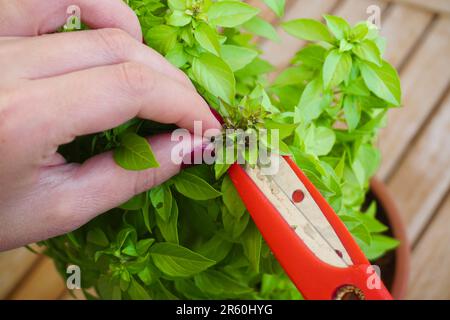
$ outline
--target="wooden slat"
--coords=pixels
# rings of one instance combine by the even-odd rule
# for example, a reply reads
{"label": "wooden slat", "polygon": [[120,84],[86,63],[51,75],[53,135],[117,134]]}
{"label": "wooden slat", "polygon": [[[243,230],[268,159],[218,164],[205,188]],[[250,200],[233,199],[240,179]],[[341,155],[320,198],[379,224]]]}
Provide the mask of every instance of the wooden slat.
{"label": "wooden slat", "polygon": [[381,21],[381,35],[387,38],[387,46],[384,58],[393,65],[398,68],[414,47],[418,39],[422,34],[433,18],[433,14],[419,9],[418,8],[400,4],[394,4],[388,11],[387,15]]}
{"label": "wooden slat", "polygon": [[418,8],[423,9],[429,10],[435,12],[441,13],[448,14],[450,13],[450,1],[446,0],[386,0],[388,1],[402,3],[414,6]]}
{"label": "wooden slat", "polygon": [[[281,41],[278,43],[267,41],[262,44],[263,58],[267,59],[278,68],[286,66],[294,54],[304,43],[285,33],[281,28],[277,28],[280,35]],[[308,0],[297,0],[289,9],[286,13],[282,21],[286,21],[298,18],[320,18],[322,14],[330,11],[336,4],[338,0],[316,0],[312,1]]]}
{"label": "wooden slat", "polygon": [[43,257],[39,264],[36,265],[31,271],[19,284],[7,299],[18,300],[41,299],[46,300],[57,299],[62,295],[66,288],[65,283],[56,270],[52,260],[47,257]]}
{"label": "wooden slat", "polygon": [[448,68],[448,58],[450,50],[450,18],[442,17],[437,20],[422,44],[407,63],[401,75],[401,79],[403,91],[403,103],[404,107],[389,111],[389,126],[381,132],[380,141],[383,162],[378,174],[382,179],[386,179],[395,166],[434,107],[444,93],[448,85],[450,77],[450,68]]}
{"label": "wooden slat", "polygon": [[386,8],[386,3],[378,0],[345,0],[337,9],[333,14],[340,16],[346,19],[350,24],[354,24],[360,21],[365,20],[370,16],[367,12],[367,8],[374,5],[379,7],[381,12]]}
{"label": "wooden slat", "polygon": [[0,252],[0,299],[4,299],[12,290],[20,279],[22,279],[36,260],[38,256],[25,248],[21,248],[17,249],[4,252]]}
{"label": "wooden slat", "polygon": [[448,139],[450,136],[450,93],[446,99],[418,139],[407,153],[401,162],[399,167],[390,180],[388,186],[395,198],[401,210],[404,219],[408,226],[408,235],[412,244],[424,228],[437,207],[442,200],[450,186],[450,143]]}
{"label": "wooden slat", "polygon": [[445,201],[413,252],[411,266],[412,266],[407,299],[450,299],[450,235],[449,231],[450,213],[450,195],[448,195]]}
{"label": "wooden slat", "polygon": [[85,300],[85,298],[81,290],[72,290],[72,292],[70,292],[67,290],[68,291],[64,291],[64,292],[59,299],[62,300]]}
{"label": "wooden slat", "polygon": [[264,19],[268,21],[275,21],[277,18],[276,14],[269,8],[260,0],[247,0],[246,2],[252,6],[260,9],[261,11],[259,15]]}

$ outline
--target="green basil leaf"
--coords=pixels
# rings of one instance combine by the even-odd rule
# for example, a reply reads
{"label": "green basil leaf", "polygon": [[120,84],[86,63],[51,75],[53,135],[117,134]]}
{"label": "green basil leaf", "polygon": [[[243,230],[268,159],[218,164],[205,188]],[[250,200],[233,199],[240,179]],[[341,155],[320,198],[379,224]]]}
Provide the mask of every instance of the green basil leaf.
{"label": "green basil leaf", "polygon": [[369,40],[364,41],[354,45],[352,51],[357,57],[365,61],[371,62],[377,65],[378,66],[382,66],[383,61],[382,60],[381,54],[377,46],[373,41]]}
{"label": "green basil leaf", "polygon": [[223,45],[221,49],[221,55],[223,59],[230,67],[233,72],[239,70],[243,68],[254,60],[258,56],[258,52],[252,49],[247,48],[233,45]]}
{"label": "green basil leaf", "polygon": [[320,116],[324,109],[329,103],[326,97],[324,96],[321,82],[319,79],[315,79],[308,84],[305,88],[303,92],[298,105],[295,111],[295,115],[294,120],[297,123],[303,121],[307,124]]}
{"label": "green basil leaf", "polygon": [[145,205],[141,208],[141,213],[144,224],[148,232],[152,233],[152,230],[153,222],[150,218],[150,205],[149,201],[146,201]]}
{"label": "green basil leaf", "polygon": [[220,56],[220,45],[218,36],[217,32],[206,23],[201,22],[195,30],[194,34],[195,38],[200,45],[206,50],[215,55]]}
{"label": "green basil leaf", "polygon": [[155,239],[150,238],[148,239],[143,239],[139,241],[138,242],[136,246],[136,250],[139,256],[143,256],[147,254],[148,251],[151,246],[155,241]]}
{"label": "green basil leaf", "polygon": [[173,282],[175,283],[175,288],[181,293],[188,299],[194,300],[205,299],[210,298],[201,291],[199,289],[195,284],[193,279],[177,279]]}
{"label": "green basil leaf", "polygon": [[365,38],[368,33],[369,29],[366,21],[357,24],[351,29],[350,34],[349,40],[354,41],[359,41]]}
{"label": "green basil leaf", "polygon": [[262,237],[260,233],[255,224],[252,222],[248,224],[248,225],[244,233],[243,233],[241,242],[243,246],[245,255],[249,261],[252,268],[254,272],[259,272],[260,259],[261,255]]}
{"label": "green basil leaf", "polygon": [[209,22],[214,25],[231,28],[242,24],[249,20],[258,14],[260,10],[253,7],[245,3],[234,1],[222,1],[218,2],[214,2],[209,9],[207,13]]}
{"label": "green basil leaf", "polygon": [[362,63],[360,65],[361,73],[365,83],[368,88],[376,95],[380,98],[386,101],[395,106],[399,106],[401,102],[401,91],[400,82],[397,71],[390,64],[383,60],[382,66],[380,67],[368,62]]}
{"label": "green basil leaf", "polygon": [[308,45],[299,51],[296,55],[292,62],[295,63],[300,62],[307,66],[311,68],[316,69],[322,68],[324,61],[325,61],[326,49],[321,46],[317,45]]}
{"label": "green basil leaf", "polygon": [[173,178],[174,184],[178,192],[189,198],[196,200],[206,200],[216,198],[222,195],[215,189],[204,180],[196,176],[182,171],[182,172]]}
{"label": "green basil leaf", "polygon": [[142,271],[138,272],[137,276],[139,277],[139,278],[144,284],[148,286],[148,285],[152,284],[155,279],[155,275],[152,272],[149,267],[145,267]]}
{"label": "green basil leaf", "polygon": [[128,210],[138,210],[144,207],[144,206],[146,202],[146,194],[145,192],[135,196],[120,206],[121,209]]}
{"label": "green basil leaf", "polygon": [[159,167],[159,165],[147,139],[141,137],[136,134],[132,133],[127,133],[120,137],[120,145],[114,152],[114,158],[115,162],[123,168],[129,170],[146,170],[144,169]]}
{"label": "green basil leaf", "polygon": [[351,28],[348,22],[342,18],[337,16],[328,15],[324,15],[324,18],[326,22],[329,29],[338,40],[340,40],[346,38]]}
{"label": "green basil leaf", "polygon": [[371,216],[367,214],[361,214],[361,212],[358,216],[359,218],[366,227],[371,233],[382,232],[389,230],[387,226],[383,224],[374,217]]}
{"label": "green basil leaf", "polygon": [[190,23],[192,19],[192,17],[184,12],[183,11],[175,10],[167,17],[167,24],[173,26],[179,27],[184,26]]}
{"label": "green basil leaf", "polygon": [[178,300],[180,299],[176,296],[158,279],[152,289],[152,293],[154,297],[155,300]]}
{"label": "green basil leaf", "polygon": [[275,86],[302,85],[306,81],[310,80],[314,75],[314,71],[309,68],[303,65],[299,65],[301,66],[296,66],[287,68],[282,72],[278,76],[273,83],[274,87]]}
{"label": "green basil leaf", "polygon": [[241,294],[248,293],[252,292],[252,289],[241,282],[234,279],[222,272],[214,270],[209,270],[199,274],[195,276],[194,280],[197,287],[203,292],[213,296],[228,297],[228,298],[235,297]]}
{"label": "green basil leaf", "polygon": [[175,66],[179,68],[183,67],[188,61],[188,58],[186,53],[185,53],[183,45],[179,44],[175,45],[171,50],[169,50],[165,56],[165,58]]}
{"label": "green basil leaf", "polygon": [[361,117],[361,106],[357,98],[348,95],[346,96],[345,96],[343,105],[344,113],[347,125],[350,132],[354,130],[358,125]]}
{"label": "green basil leaf", "polygon": [[220,234],[215,234],[213,237],[196,249],[196,253],[197,252],[207,258],[215,261],[218,263],[224,259],[232,249],[233,243],[224,239],[224,236]]}
{"label": "green basil leaf", "polygon": [[173,197],[170,188],[165,184],[163,184],[158,186],[151,189],[149,193],[150,199],[152,204],[155,209],[158,216],[164,221],[169,220],[172,210]]}
{"label": "green basil leaf", "polygon": [[346,158],[346,154],[344,153],[339,161],[336,165],[334,170],[336,175],[339,179],[342,179],[344,173],[344,169],[346,164],[345,160]]}
{"label": "green basil leaf", "polygon": [[275,28],[268,22],[261,18],[257,16],[256,16],[251,19],[243,24],[243,28],[251,33],[270,40],[278,42],[280,39],[278,34]]}
{"label": "green basil leaf", "polygon": [[99,228],[95,228],[90,230],[89,231],[87,234],[87,241],[96,245],[100,246],[105,247],[109,245],[109,241],[105,233]]}
{"label": "green basil leaf", "polygon": [[263,0],[266,5],[275,12],[275,13],[278,17],[282,17],[284,15],[285,5],[285,0]]}
{"label": "green basil leaf", "polygon": [[365,186],[376,171],[379,166],[381,157],[379,150],[375,149],[372,145],[368,144],[362,144],[358,149],[355,154],[352,164],[352,168],[355,175],[361,187],[365,187]]}
{"label": "green basil leaf", "polygon": [[334,87],[340,84],[342,81],[347,80],[350,74],[352,64],[352,60],[350,55],[344,52],[344,53],[339,52],[339,50],[332,50],[327,56],[324,63],[323,68],[323,82],[325,88]]}
{"label": "green basil leaf", "polygon": [[158,269],[165,274],[172,277],[190,277],[205,270],[215,264],[215,261],[206,258],[184,247],[171,243],[157,243],[150,248],[150,251],[153,261]]}
{"label": "green basil leaf", "polygon": [[280,139],[284,139],[292,135],[297,127],[298,126],[297,124],[285,123],[276,122],[276,121],[269,119],[264,120],[264,125],[265,129],[272,130],[270,129],[275,129],[279,131],[279,137]]}
{"label": "green basil leaf", "polygon": [[161,219],[159,215],[156,216],[156,223],[162,235],[167,242],[171,242],[177,244],[179,243],[178,232],[178,209],[177,202],[173,201],[171,206],[171,210],[170,219],[166,220]]}
{"label": "green basil leaf", "polygon": [[241,199],[229,176],[228,175],[223,178],[221,189],[223,201],[228,210],[228,212],[234,216],[234,217],[239,218],[244,214],[246,208],[245,208],[244,204]]}
{"label": "green basil leaf", "polygon": [[241,217],[237,218],[229,212],[227,208],[226,207],[222,207],[222,221],[225,231],[230,237],[233,240],[238,238],[244,231],[248,224],[249,218],[249,214],[243,214]]}
{"label": "green basil leaf", "polygon": [[151,298],[147,291],[139,284],[136,280],[132,279],[129,287],[127,292],[131,299],[136,300],[150,300]]}
{"label": "green basil leaf", "polygon": [[391,250],[395,248],[399,245],[399,241],[384,235],[378,235],[376,234],[372,236],[372,240],[369,246],[365,245],[361,245],[361,248],[365,254],[368,259],[372,261],[380,257],[387,251]]}
{"label": "green basil leaf", "polygon": [[320,156],[327,155],[331,150],[335,143],[336,139],[335,133],[332,129],[325,127],[316,127],[312,124],[306,132],[304,139],[305,149],[307,153],[312,154],[316,156]]}
{"label": "green basil leaf", "polygon": [[235,90],[235,79],[232,71],[228,65],[221,59],[209,53],[203,53],[198,58],[194,58],[192,68],[193,75],[196,81],[207,90],[211,94],[224,100],[225,102],[230,103],[234,100]]}
{"label": "green basil leaf", "polygon": [[282,23],[282,26],[285,31],[291,35],[300,39],[310,41],[325,41],[331,43],[335,42],[325,25],[316,20],[310,19],[297,19]]}
{"label": "green basil leaf", "polygon": [[119,286],[112,283],[111,278],[108,277],[104,275],[99,276],[98,285],[98,292],[101,298],[107,300],[121,300],[121,291]]}
{"label": "green basil leaf", "polygon": [[354,46],[355,45],[349,42],[345,39],[341,39],[339,45],[339,50],[340,52],[344,52],[352,50]]}
{"label": "green basil leaf", "polygon": [[122,248],[122,253],[133,257],[137,257],[138,255],[136,248],[133,242],[127,240],[127,242],[123,249]]}
{"label": "green basil leaf", "polygon": [[186,5],[187,0],[168,0],[167,3],[170,9],[173,10],[184,10],[187,8]]}
{"label": "green basil leaf", "polygon": [[386,46],[387,41],[386,38],[382,37],[378,37],[373,40],[379,51],[381,56],[383,56],[385,52]]}
{"label": "green basil leaf", "polygon": [[237,72],[235,76],[240,77],[255,76],[268,73],[274,70],[274,66],[273,66],[268,62],[264,60],[257,57],[250,63],[245,67]]}
{"label": "green basil leaf", "polygon": [[226,173],[232,164],[219,163],[215,163],[214,165],[215,175],[216,179],[219,179],[222,175]]}
{"label": "green basil leaf", "polygon": [[159,25],[149,29],[145,34],[145,39],[147,44],[159,52],[164,55],[168,53],[172,48],[174,48],[177,42],[177,28],[171,26],[165,25]]}
{"label": "green basil leaf", "polygon": [[265,273],[267,274],[263,274],[261,282],[261,293],[264,299],[270,299],[293,300],[303,300],[302,295],[297,291],[299,290],[294,290],[295,286],[288,278],[282,274],[281,275],[273,274],[269,274]]}
{"label": "green basil leaf", "polygon": [[356,79],[351,81],[348,85],[343,88],[343,92],[350,95],[361,96],[367,97],[370,96],[370,92],[366,85],[365,84],[363,79],[362,78],[358,78]]}
{"label": "green basil leaf", "polygon": [[344,223],[353,236],[354,236],[358,243],[363,243],[366,245],[370,245],[372,238],[369,231],[360,220],[352,216],[346,215],[339,215],[340,218]]}

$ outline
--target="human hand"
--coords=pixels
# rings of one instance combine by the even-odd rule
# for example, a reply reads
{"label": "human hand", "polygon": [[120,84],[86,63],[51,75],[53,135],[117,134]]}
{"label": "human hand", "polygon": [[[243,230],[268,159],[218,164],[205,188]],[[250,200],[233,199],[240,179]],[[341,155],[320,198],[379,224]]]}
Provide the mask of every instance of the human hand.
{"label": "human hand", "polygon": [[[173,124],[192,130],[194,120],[202,120],[203,130],[221,127],[186,76],[157,53],[140,42],[142,37],[137,17],[121,0],[80,0],[16,1],[0,0],[0,239],[0,251],[56,236],[74,230],[99,214],[117,206],[134,196],[168,179],[179,171],[180,166],[171,161],[170,154],[175,142],[171,142],[170,134],[157,135],[148,139],[161,167],[137,172],[124,170],[115,164],[110,152],[93,157],[81,165],[66,162],[57,152],[58,146],[73,141],[75,137],[102,131],[115,127],[135,117]],[[67,6],[77,4],[81,9],[83,21],[96,30],[40,35],[54,31],[65,23]],[[202,142],[200,138],[193,138],[193,146]]]}

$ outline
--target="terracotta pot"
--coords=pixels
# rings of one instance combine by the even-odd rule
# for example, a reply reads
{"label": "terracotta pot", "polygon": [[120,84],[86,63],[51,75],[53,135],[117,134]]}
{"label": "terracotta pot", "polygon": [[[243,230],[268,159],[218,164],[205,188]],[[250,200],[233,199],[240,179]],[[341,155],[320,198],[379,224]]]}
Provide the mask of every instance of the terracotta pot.
{"label": "terracotta pot", "polygon": [[375,178],[371,181],[368,201],[373,200],[377,201],[377,218],[389,227],[388,234],[399,240],[400,244],[398,248],[375,261],[374,264],[379,265],[382,271],[381,276],[385,284],[390,291],[394,299],[401,299],[405,298],[408,283],[409,273],[410,250],[404,223],[392,197],[384,183]]}

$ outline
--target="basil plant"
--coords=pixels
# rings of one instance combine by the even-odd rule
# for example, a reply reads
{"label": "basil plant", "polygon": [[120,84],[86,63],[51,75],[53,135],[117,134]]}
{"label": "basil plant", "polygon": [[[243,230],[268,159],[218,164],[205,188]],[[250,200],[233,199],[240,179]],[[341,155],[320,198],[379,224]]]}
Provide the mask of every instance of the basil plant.
{"label": "basil plant", "polygon": [[[379,165],[380,153],[374,144],[379,129],[384,125],[388,108],[399,106],[401,98],[399,79],[396,70],[382,58],[385,42],[374,25],[363,21],[351,27],[344,19],[334,16],[324,16],[325,24],[312,19],[299,19],[282,23],[283,31],[310,43],[293,56],[289,66],[270,82],[267,76],[275,67],[262,58],[256,37],[277,41],[278,35],[272,25],[259,16],[259,10],[241,1],[229,0],[127,0],[127,4],[136,12],[142,27],[146,43],[187,74],[206,101],[223,116],[225,126],[244,129],[265,127],[280,129],[280,152],[292,155],[296,162],[339,215],[369,259],[375,259],[397,246],[397,241],[382,234],[388,228],[375,218],[376,207],[373,202],[363,213],[362,208],[371,178]],[[68,264],[77,264],[82,270],[82,286],[88,298],[115,299],[302,299],[300,295],[274,257],[249,215],[226,172],[228,165],[218,164],[192,166],[165,183],[135,197],[126,203],[96,218],[76,231],[41,242],[63,276]],[[118,127],[98,134],[80,137],[60,150],[68,160],[81,162],[93,155],[112,149],[118,165],[131,170],[141,170],[158,165],[145,136],[175,128],[138,118]],[[280,17],[283,13],[285,0],[263,0]]]}

